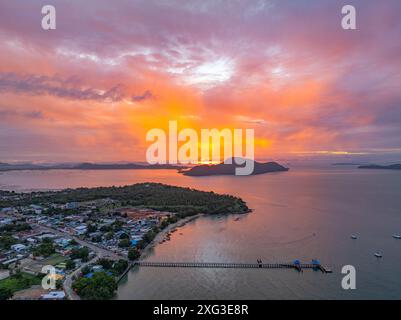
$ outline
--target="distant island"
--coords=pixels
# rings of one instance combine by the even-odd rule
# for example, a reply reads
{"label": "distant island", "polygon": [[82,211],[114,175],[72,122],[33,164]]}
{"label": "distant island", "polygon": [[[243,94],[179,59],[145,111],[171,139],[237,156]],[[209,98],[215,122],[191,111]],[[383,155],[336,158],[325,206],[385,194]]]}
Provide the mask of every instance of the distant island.
{"label": "distant island", "polygon": [[336,166],[358,166],[362,165],[360,163],[348,162],[340,162],[338,163],[334,163],[331,165]]}
{"label": "distant island", "polygon": [[178,170],[186,168],[182,166],[166,164],[157,164],[153,165],[132,163],[120,163],[102,164],[90,163],[68,164],[55,164],[43,165],[27,163],[25,164],[16,164],[0,163],[0,171],[7,171],[30,170],[122,170],[157,169],[169,169]]}
{"label": "distant island", "polygon": [[363,165],[358,167],[358,168],[363,169],[378,169],[395,170],[401,170],[401,164],[383,165],[377,165],[373,164],[371,165]]}
{"label": "distant island", "polygon": [[[233,159],[232,164],[226,164],[223,162],[219,164],[213,165],[199,165],[191,168],[187,170],[179,170],[183,175],[190,176],[201,176],[224,175],[235,175],[235,169],[242,166],[236,164]],[[254,170],[252,174],[253,175],[268,173],[273,172],[277,172],[288,171],[289,169],[275,162],[259,163],[261,162],[254,161]]]}

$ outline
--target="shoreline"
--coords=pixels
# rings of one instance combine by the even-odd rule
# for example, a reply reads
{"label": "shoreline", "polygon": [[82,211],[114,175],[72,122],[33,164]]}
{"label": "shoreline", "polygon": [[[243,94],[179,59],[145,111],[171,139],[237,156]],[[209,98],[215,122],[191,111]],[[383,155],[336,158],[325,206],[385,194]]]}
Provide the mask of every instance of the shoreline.
{"label": "shoreline", "polygon": [[[165,237],[171,230],[180,228],[186,225],[186,224],[199,218],[207,216],[208,215],[203,213],[199,213],[192,216],[186,217],[172,224],[168,225],[165,229],[161,230],[149,244],[141,251],[141,256],[135,261],[137,261],[150,256],[152,249],[161,244],[158,243],[163,240]],[[128,271],[118,280],[117,295],[120,285],[120,281],[126,276],[128,280],[128,275],[132,268],[131,264]],[[226,215],[241,215],[248,214],[254,210],[250,209],[244,213],[235,213],[223,214]]]}
{"label": "shoreline", "polygon": [[157,246],[171,230],[185,226],[188,223],[200,217],[205,216],[205,214],[203,213],[198,213],[198,214],[181,219],[174,223],[169,225],[158,233],[155,237],[141,252],[140,258],[137,260],[148,257],[151,252],[151,250]]}

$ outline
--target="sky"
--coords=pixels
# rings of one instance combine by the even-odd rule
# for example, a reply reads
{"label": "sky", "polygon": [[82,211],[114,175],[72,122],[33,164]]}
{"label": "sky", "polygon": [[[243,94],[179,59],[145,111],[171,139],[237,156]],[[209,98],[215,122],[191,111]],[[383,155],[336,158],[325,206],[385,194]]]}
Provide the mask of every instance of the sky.
{"label": "sky", "polygon": [[[401,2],[397,0],[376,1],[300,0],[240,0],[168,0],[95,0],[78,1],[0,0],[0,162],[144,161],[146,149],[150,144],[145,141],[147,131],[153,128],[167,129],[169,120],[177,120],[179,128],[244,128],[253,128],[255,132],[255,154],[257,159],[279,159],[325,157],[332,159],[355,159],[372,156],[381,159],[401,159]],[[341,25],[341,7],[346,4],[354,4],[357,14],[357,30],[342,30]],[[50,3],[56,7],[57,30],[43,30],[41,26],[41,7]]]}

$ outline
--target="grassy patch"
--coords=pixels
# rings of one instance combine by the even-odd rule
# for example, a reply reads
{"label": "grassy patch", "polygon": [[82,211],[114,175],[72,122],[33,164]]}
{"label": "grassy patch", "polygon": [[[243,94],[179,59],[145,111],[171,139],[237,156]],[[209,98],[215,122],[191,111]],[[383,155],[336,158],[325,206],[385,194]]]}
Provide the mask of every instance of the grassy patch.
{"label": "grassy patch", "polygon": [[64,262],[68,260],[68,257],[63,256],[59,254],[55,254],[39,262],[43,265],[53,265],[53,266],[58,264],[62,262]]}
{"label": "grassy patch", "polygon": [[37,285],[41,283],[41,278],[36,276],[25,273],[21,273],[10,276],[9,278],[2,280],[0,280],[0,288],[3,288],[11,290],[14,293],[21,290],[29,288],[34,285]]}

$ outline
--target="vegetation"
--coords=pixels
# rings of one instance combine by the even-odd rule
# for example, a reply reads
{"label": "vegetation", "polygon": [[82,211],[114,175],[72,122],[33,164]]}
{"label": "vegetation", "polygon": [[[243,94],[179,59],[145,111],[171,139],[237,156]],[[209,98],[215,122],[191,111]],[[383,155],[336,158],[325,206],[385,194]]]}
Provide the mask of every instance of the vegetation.
{"label": "vegetation", "polygon": [[85,262],[88,261],[89,254],[89,250],[87,247],[84,247],[80,248],[74,248],[71,253],[70,258],[73,260],[77,259],[81,259]]}
{"label": "vegetation", "polygon": [[2,235],[4,236],[0,236],[0,250],[8,250],[12,247],[11,246],[17,243],[16,239],[9,235]]}
{"label": "vegetation", "polygon": [[33,255],[35,256],[39,256],[48,257],[53,254],[55,253],[55,248],[53,242],[49,239],[44,239],[42,243],[33,250]]}
{"label": "vegetation", "polygon": [[114,277],[109,275],[104,272],[97,272],[90,278],[83,277],[74,282],[73,288],[81,298],[88,300],[106,300],[111,299],[114,295],[117,288],[117,284]]}
{"label": "vegetation", "polygon": [[123,239],[119,241],[118,246],[122,248],[126,248],[130,246],[130,240],[128,239]]}
{"label": "vegetation", "polygon": [[32,228],[28,223],[24,222],[25,223],[20,223],[8,224],[0,227],[0,233],[7,232],[11,233],[15,233],[23,231],[31,230]]}
{"label": "vegetation", "polygon": [[75,262],[71,260],[68,260],[66,263],[66,268],[67,270],[71,270],[75,268],[76,266]]}
{"label": "vegetation", "polygon": [[[46,192],[33,192],[29,194],[19,194],[21,199],[17,200],[6,200],[0,201],[0,207],[4,207],[35,204],[60,203],[87,201],[109,198],[118,201],[127,206],[136,206],[150,208],[156,210],[173,212],[177,213],[179,218],[200,213],[212,214],[229,213],[244,213],[250,211],[244,202],[239,198],[228,195],[220,195],[213,192],[207,192],[155,183],[142,183],[129,186],[119,187],[109,187],[89,188],[67,189],[62,191]],[[115,225],[114,231],[118,230],[119,226]]]}
{"label": "vegetation", "polygon": [[12,298],[13,296],[13,295],[12,291],[8,288],[0,288],[0,300],[7,300]]}
{"label": "vegetation", "polygon": [[129,260],[134,261],[132,260],[137,260],[140,256],[140,251],[136,248],[131,248],[128,252],[128,256]]}
{"label": "vegetation", "polygon": [[39,285],[41,282],[41,277],[37,277],[26,273],[23,273],[19,272],[3,280],[0,280],[0,289],[1,293],[0,295],[3,294],[6,296],[10,293],[12,294],[18,291],[23,290],[29,288],[33,285]]}
{"label": "vegetation", "polygon": [[128,267],[128,262],[125,260],[121,259],[114,263],[113,267],[113,271],[118,275],[122,274]]}

